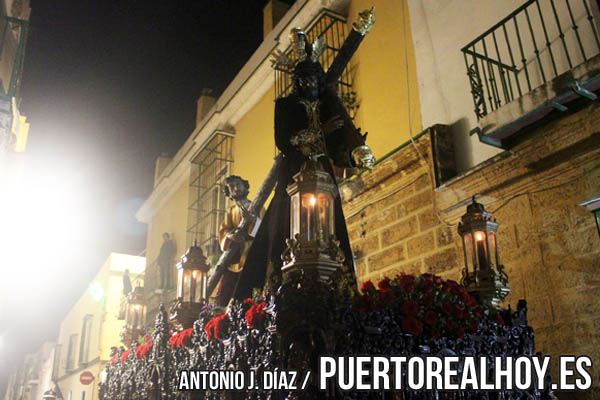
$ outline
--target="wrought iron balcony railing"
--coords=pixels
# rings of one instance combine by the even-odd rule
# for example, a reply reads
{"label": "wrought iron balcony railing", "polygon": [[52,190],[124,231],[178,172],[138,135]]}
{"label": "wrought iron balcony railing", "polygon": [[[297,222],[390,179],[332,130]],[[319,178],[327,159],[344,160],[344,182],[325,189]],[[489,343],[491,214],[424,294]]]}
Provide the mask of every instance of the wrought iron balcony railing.
{"label": "wrought iron balcony railing", "polygon": [[489,113],[518,98],[560,75],[589,60],[600,52],[600,43],[597,26],[599,19],[597,4],[588,0],[529,0],[520,7],[462,48],[474,103],[476,116],[478,120]]}

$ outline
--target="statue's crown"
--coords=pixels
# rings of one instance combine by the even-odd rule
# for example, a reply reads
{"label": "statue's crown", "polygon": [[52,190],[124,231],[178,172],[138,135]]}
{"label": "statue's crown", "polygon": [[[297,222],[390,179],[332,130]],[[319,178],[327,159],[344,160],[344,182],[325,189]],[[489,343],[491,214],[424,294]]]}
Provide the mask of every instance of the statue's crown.
{"label": "statue's crown", "polygon": [[309,44],[305,33],[302,28],[296,27],[291,30],[289,35],[292,49],[295,57],[291,57],[287,54],[279,50],[276,50],[271,59],[272,67],[276,69],[293,70],[298,63],[308,60],[317,63],[321,55],[327,47],[325,37],[321,36],[314,40],[313,44]]}

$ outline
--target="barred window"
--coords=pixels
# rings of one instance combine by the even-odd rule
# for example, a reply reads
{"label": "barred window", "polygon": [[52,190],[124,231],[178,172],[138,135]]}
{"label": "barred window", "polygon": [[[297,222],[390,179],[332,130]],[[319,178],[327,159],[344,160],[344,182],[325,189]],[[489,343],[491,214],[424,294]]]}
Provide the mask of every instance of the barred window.
{"label": "barred window", "polygon": [[218,242],[218,230],[227,210],[228,201],[222,190],[225,178],[230,174],[233,161],[233,133],[218,131],[206,143],[192,160],[192,168],[189,187],[189,198],[187,240],[188,247],[192,245],[195,240],[209,259],[214,256],[220,254]]}
{"label": "barred window", "polygon": [[[310,44],[318,37],[324,36],[327,44],[325,51],[321,55],[319,60],[325,71],[330,66],[338,53],[347,35],[347,30],[345,18],[329,10],[323,10],[308,26],[305,31]],[[356,101],[356,94],[352,89],[352,83],[348,66],[342,73],[338,82],[338,94],[346,107],[351,118],[354,118],[358,105]],[[275,67],[275,98],[278,99],[287,96],[292,92],[293,88],[290,71],[284,68]],[[290,46],[284,53],[289,57],[295,60],[295,55]]]}
{"label": "barred window", "polygon": [[68,347],[68,349],[66,361],[66,370],[69,371],[74,369],[75,368],[75,364],[76,348],[78,335],[76,334],[71,334],[69,338]]}
{"label": "barred window", "polygon": [[80,344],[79,357],[79,364],[86,364],[89,360],[89,353],[90,341],[92,333],[93,314],[86,314],[83,320],[82,327]]}

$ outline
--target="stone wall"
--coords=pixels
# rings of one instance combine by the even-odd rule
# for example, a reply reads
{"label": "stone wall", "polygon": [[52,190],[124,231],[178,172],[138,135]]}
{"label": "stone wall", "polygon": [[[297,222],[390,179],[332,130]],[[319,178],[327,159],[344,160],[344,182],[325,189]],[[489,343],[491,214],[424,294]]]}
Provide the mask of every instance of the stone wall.
{"label": "stone wall", "polygon": [[[480,194],[479,200],[499,221],[498,244],[501,261],[509,275],[511,292],[504,304],[514,307],[520,298],[528,301],[530,322],[536,332],[536,349],[554,357],[565,354],[587,354],[600,363],[600,240],[592,214],[579,204],[600,192],[600,105],[591,104],[559,119],[532,130],[521,143],[472,169],[441,184],[435,184],[434,165],[449,155],[432,151],[432,137],[436,137],[435,131],[429,130],[413,141],[406,144],[376,166],[372,172],[364,174],[341,186],[350,237],[355,255],[359,281],[373,280],[403,272],[417,274],[428,272],[459,281],[464,263],[462,245],[456,225],[473,195]],[[592,398],[591,394],[568,394]],[[597,391],[600,383],[596,379],[594,384]]]}

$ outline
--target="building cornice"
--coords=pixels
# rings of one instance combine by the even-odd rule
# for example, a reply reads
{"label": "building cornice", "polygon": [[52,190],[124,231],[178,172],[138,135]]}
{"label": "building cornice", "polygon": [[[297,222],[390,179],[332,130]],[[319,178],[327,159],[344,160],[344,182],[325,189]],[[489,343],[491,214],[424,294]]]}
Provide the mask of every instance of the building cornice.
{"label": "building cornice", "polygon": [[225,90],[215,104],[177,152],[158,179],[152,192],[136,214],[137,220],[144,223],[149,223],[154,215],[187,180],[191,171],[191,159],[210,136],[217,130],[231,131],[233,126],[258,102],[274,83],[274,76],[269,59],[274,50],[278,49],[283,51],[289,47],[289,40],[287,32],[291,26],[305,26],[323,9],[329,9],[344,14],[350,0],[303,0],[295,3],[271,32],[267,36],[259,47]]}

